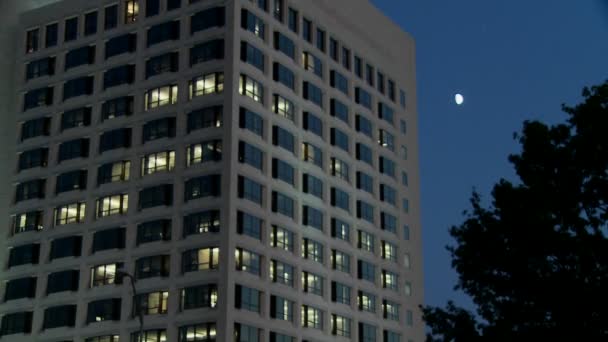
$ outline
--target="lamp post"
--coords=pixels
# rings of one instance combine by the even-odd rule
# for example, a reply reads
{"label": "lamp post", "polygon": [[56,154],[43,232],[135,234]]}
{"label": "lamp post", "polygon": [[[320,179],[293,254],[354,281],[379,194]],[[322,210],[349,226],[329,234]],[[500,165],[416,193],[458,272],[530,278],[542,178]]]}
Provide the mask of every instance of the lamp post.
{"label": "lamp post", "polygon": [[137,310],[137,314],[139,318],[139,336],[138,340],[142,342],[143,336],[143,314],[140,305],[134,302],[137,298],[137,291],[135,286],[136,280],[132,275],[128,273],[121,270],[117,270],[116,273],[117,281],[118,279],[121,284],[124,277],[129,278],[133,294],[133,299],[135,306]]}

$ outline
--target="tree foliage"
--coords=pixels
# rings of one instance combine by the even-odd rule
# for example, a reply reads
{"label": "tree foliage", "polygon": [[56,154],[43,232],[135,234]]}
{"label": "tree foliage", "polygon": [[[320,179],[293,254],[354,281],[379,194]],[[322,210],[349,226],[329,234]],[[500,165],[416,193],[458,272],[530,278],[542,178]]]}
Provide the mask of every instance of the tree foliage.
{"label": "tree foliage", "polygon": [[569,117],[563,124],[549,125],[536,121],[525,121],[522,133],[517,136],[522,148],[521,153],[508,157],[520,179],[515,183],[502,179],[493,187],[491,205],[484,206],[478,194],[474,193],[471,199],[471,209],[467,212],[463,223],[449,229],[456,245],[448,247],[452,257],[452,264],[459,276],[457,287],[472,298],[476,312],[470,313],[449,303],[446,308],[423,308],[424,316],[430,331],[427,336],[429,342],[450,341],[456,342],[493,341],[608,341],[608,81],[602,85],[584,89],[582,103],[573,107],[562,107]]}

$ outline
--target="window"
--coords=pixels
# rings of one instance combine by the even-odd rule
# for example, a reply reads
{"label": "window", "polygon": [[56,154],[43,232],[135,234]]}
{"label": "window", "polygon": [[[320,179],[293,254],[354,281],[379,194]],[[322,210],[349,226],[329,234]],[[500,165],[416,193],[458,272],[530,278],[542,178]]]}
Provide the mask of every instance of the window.
{"label": "window", "polygon": [[240,271],[247,272],[256,275],[260,276],[261,264],[261,256],[258,254],[251,251],[240,248],[236,248],[235,251],[236,269]]}
{"label": "window", "polygon": [[242,163],[247,164],[263,172],[264,166],[264,152],[260,149],[250,144],[243,141],[239,141],[239,162]]}
{"label": "window", "polygon": [[223,27],[225,24],[225,7],[214,7],[198,12],[191,16],[190,34],[209,29],[215,27]]}
{"label": "window", "polygon": [[383,288],[389,289],[394,291],[398,291],[398,276],[396,273],[386,270],[382,270],[381,277],[382,275],[382,284]]}
{"label": "window", "polygon": [[220,72],[215,72],[196,77],[189,82],[189,98],[192,99],[195,97],[217,93],[221,93],[223,91],[224,83],[224,74]]}
{"label": "window", "polygon": [[351,53],[349,49],[345,47],[342,47],[342,64],[345,69],[350,70],[351,68]]}
{"label": "window", "polygon": [[331,70],[330,77],[330,84],[332,87],[337,89],[344,93],[344,94],[348,96],[349,92],[349,87],[348,80],[345,76],[338,72],[334,70]]}
{"label": "window", "polygon": [[55,74],[55,70],[56,58],[54,57],[47,57],[29,62],[26,66],[26,80],[30,80],[36,78],[46,76],[51,76]]}
{"label": "window", "polygon": [[190,49],[189,54],[189,60],[190,66],[192,66],[214,60],[220,60],[224,58],[224,39],[216,39],[195,45]]}
{"label": "window", "polygon": [[384,202],[388,203],[394,206],[396,205],[396,192],[395,188],[385,184],[380,184],[380,200]]}
{"label": "window", "polygon": [[413,317],[413,313],[410,309],[406,310],[406,324],[408,327],[412,327],[413,325],[414,318]]}
{"label": "window", "polygon": [[372,152],[371,148],[366,145],[362,143],[357,143],[356,146],[356,157],[357,159],[366,163],[372,166],[373,166],[372,153]]}
{"label": "window", "polygon": [[355,102],[366,108],[370,110],[372,110],[372,101],[371,94],[359,87],[355,87]]}
{"label": "window", "polygon": [[142,130],[142,142],[144,143],[155,140],[165,138],[171,138],[175,137],[175,120],[174,116],[169,118],[164,118],[150,121],[144,124]]}
{"label": "window", "polygon": [[272,108],[273,112],[294,122],[295,122],[295,106],[293,102],[278,94],[274,94],[273,99]]}
{"label": "window", "polygon": [[179,327],[179,342],[210,342],[215,341],[217,334],[217,330],[216,323],[199,323],[201,324],[188,325]]}
{"label": "window", "polygon": [[395,140],[393,135],[387,131],[382,129],[379,129],[378,141],[379,145],[380,145],[392,151],[396,150],[395,149]]}
{"label": "window", "polygon": [[[177,9],[181,7],[181,0],[167,0],[167,11],[169,11]],[[215,328],[214,329],[215,331]]]}
{"label": "window", "polygon": [[395,176],[395,169],[396,167],[395,162],[385,157],[381,156],[379,158],[379,168],[380,172],[394,178]]}
{"label": "window", "polygon": [[383,335],[383,342],[400,342],[401,340],[401,335],[398,333],[386,330],[384,330]]}
{"label": "window", "polygon": [[172,224],[171,220],[165,219],[158,219],[160,220],[149,221],[141,223],[137,225],[137,235],[136,244],[138,245],[158,241],[171,241],[171,236]]}
{"label": "window", "polygon": [[373,130],[371,121],[362,115],[361,114],[357,114],[355,118],[355,127],[357,131],[362,133],[366,135],[371,138],[373,138]]}
{"label": "window", "polygon": [[362,311],[366,311],[368,312],[375,313],[376,309],[376,296],[370,293],[369,293],[362,291],[358,291],[358,309]]}
{"label": "window", "polygon": [[323,200],[323,184],[322,180],[318,178],[307,173],[304,173],[302,180],[302,191],[317,197]]}
{"label": "window", "polygon": [[261,241],[262,239],[262,230],[264,225],[264,221],[260,218],[251,214],[238,210],[237,213],[237,233],[239,234],[248,236]]}
{"label": "window", "polygon": [[323,153],[321,149],[309,143],[303,143],[302,146],[303,156],[303,160],[312,163],[317,166],[321,168],[323,168]]}
{"label": "window", "polygon": [[357,200],[357,218],[367,221],[372,224],[374,224],[374,209],[373,205],[361,200]]}
{"label": "window", "polygon": [[[395,82],[389,79],[388,82],[388,94],[391,101],[395,102]],[[404,100],[403,102],[405,102]]]}
{"label": "window", "polygon": [[406,240],[410,240],[410,229],[409,225],[404,225],[403,228],[403,239]]}
{"label": "window", "polygon": [[67,130],[73,128],[89,126],[91,122],[91,115],[92,107],[81,107],[75,109],[69,110],[64,112],[61,117],[61,131]]}
{"label": "window", "polygon": [[157,277],[165,277],[169,276],[170,266],[170,255],[155,255],[153,256],[143,257],[136,260],[135,265],[135,273],[134,275],[136,279],[143,279]]}
{"label": "window", "polygon": [[359,56],[355,56],[354,59],[354,70],[356,75],[360,78],[362,78],[362,61],[360,57]]}
{"label": "window", "polygon": [[134,111],[134,96],[122,96],[124,97],[115,98],[107,101],[102,104],[101,113],[101,117],[102,121],[108,120],[119,117],[132,115]]}
{"label": "window", "polygon": [[399,321],[399,309],[400,305],[394,302],[387,300],[383,300],[382,306],[383,314],[383,318],[386,319],[390,320]]}
{"label": "window", "polygon": [[131,334],[131,341],[134,342],[144,341],[147,342],[162,342],[167,341],[167,337],[166,330],[162,329],[157,329],[153,330],[147,330],[142,333],[136,332]]}
{"label": "window", "polygon": [[348,106],[343,103],[340,101],[335,99],[331,99],[330,102],[330,112],[332,116],[337,118],[347,124],[349,123],[349,111]]}
{"label": "window", "polygon": [[272,174],[273,178],[281,180],[295,187],[295,169],[288,163],[282,160],[273,157],[272,164]]}
{"label": "window", "polygon": [[57,176],[56,187],[55,194],[76,190],[82,190],[86,188],[87,182],[87,170],[77,170],[64,173]]}
{"label": "window", "polygon": [[289,286],[290,287],[294,287],[294,276],[295,268],[288,264],[275,260],[271,260],[270,267],[270,278],[273,283],[277,283]]}
{"label": "window", "polygon": [[93,88],[94,76],[86,76],[66,81],[63,86],[63,102],[71,98],[85,95],[89,95],[93,93]]}
{"label": "window", "polygon": [[243,176],[239,176],[238,181],[238,194],[239,198],[246,199],[255,203],[261,206],[263,205],[263,195],[264,187],[259,183],[248,178]]}
{"label": "window", "polygon": [[20,213],[14,216],[13,218],[12,235],[31,231],[39,231],[43,229],[43,211],[30,211],[28,212]]}
{"label": "window", "polygon": [[283,34],[275,30],[274,35],[274,48],[294,60],[295,60],[295,45],[293,41],[289,38]]}
{"label": "window", "polygon": [[109,69],[104,73],[103,86],[103,90],[109,88],[126,84],[133,84],[135,77],[135,65],[124,65]]}
{"label": "window", "polygon": [[269,341],[272,342],[294,342],[296,341],[295,337],[278,333],[271,331],[269,334]]}
{"label": "window", "polygon": [[185,182],[185,202],[201,198],[208,197],[219,197],[221,193],[221,175],[208,175],[206,176],[202,176],[190,179]]}
{"label": "window", "polygon": [[288,10],[288,26],[291,31],[297,34],[298,32],[299,24],[299,20],[298,11],[290,7]]}
{"label": "window", "polygon": [[58,161],[60,162],[72,159],[79,158],[84,158],[88,157],[89,151],[89,143],[88,139],[77,139],[69,141],[60,144],[59,148],[59,152]]}
{"label": "window", "polygon": [[116,195],[112,195],[104,197],[98,199],[96,203],[96,218],[101,218],[114,215],[121,215],[127,213],[128,207],[128,194],[120,194]]}
{"label": "window", "polygon": [[278,20],[279,22],[283,22],[284,8],[284,4],[283,0],[274,0],[273,10],[272,10],[274,18]]}
{"label": "window", "polygon": [[326,35],[325,31],[319,28],[317,28],[316,33],[316,45],[319,50],[323,52],[327,51],[326,50]]}
{"label": "window", "polygon": [[385,79],[384,74],[379,71],[377,73],[377,87],[378,91],[382,94],[385,94]]}
{"label": "window", "polygon": [[100,336],[90,337],[85,339],[85,342],[119,342],[119,335],[103,335],[105,336]]}
{"label": "window", "polygon": [[168,85],[148,90],[144,95],[145,110],[147,111],[155,108],[160,107],[167,105],[174,104],[177,102],[178,88],[179,87],[175,84],[171,85]]}
{"label": "window", "polygon": [[245,9],[241,9],[241,28],[252,33],[263,40],[265,39],[265,25],[264,21],[250,12]]}
{"label": "window", "polygon": [[114,228],[101,231],[95,232],[93,239],[92,252],[94,253],[100,251],[112,249],[124,249],[125,245],[125,228]]}
{"label": "window", "polygon": [[332,289],[331,298],[333,302],[344,304],[350,306],[351,304],[351,288],[347,285],[333,281],[332,284]]}
{"label": "window", "polygon": [[222,125],[223,106],[219,105],[220,106],[214,106],[198,109],[188,113],[187,126],[187,134],[197,130],[214,127],[221,127]]}
{"label": "window", "polygon": [[376,332],[377,328],[374,326],[361,322],[359,322],[359,331],[360,341],[363,342],[376,342]]}
{"label": "window", "polygon": [[183,273],[199,271],[206,270],[213,270],[218,268],[219,264],[219,251],[220,251],[218,247],[210,247],[204,248],[191,250],[187,251],[182,254],[182,271]]}
{"label": "window", "polygon": [[86,323],[88,324],[97,322],[110,321],[120,321],[121,298],[111,298],[109,299],[105,299],[89,302],[87,308],[87,314]]}
{"label": "window", "polygon": [[336,250],[332,250],[331,260],[332,268],[332,269],[343,272],[349,274],[350,274],[350,255],[347,254],[343,252]]}
{"label": "window", "polygon": [[350,177],[349,176],[350,172],[349,171],[349,165],[345,162],[337,158],[333,157],[332,156],[330,165],[331,167],[331,174],[334,176],[349,182]]}
{"label": "window", "polygon": [[361,279],[369,281],[373,283],[375,282],[375,265],[372,263],[361,260],[358,260],[358,278]]}
{"label": "window", "polygon": [[356,180],[356,184],[357,188],[367,192],[373,195],[374,193],[373,182],[373,177],[363,172],[358,171],[356,175],[357,179]]}
{"label": "window", "polygon": [[45,47],[48,48],[52,47],[57,45],[58,39],[58,25],[57,23],[53,23],[46,26],[45,31],[46,29],[45,36]]}
{"label": "window", "polygon": [[19,155],[19,171],[37,167],[46,167],[48,160],[48,148],[38,148],[33,150],[25,151]]}
{"label": "window", "polygon": [[32,109],[43,106],[49,106],[53,104],[53,96],[54,92],[53,87],[45,87],[31,90],[24,94],[23,111],[28,111],[26,110]]}
{"label": "window", "polygon": [[336,218],[332,218],[331,223],[331,233],[332,237],[349,242],[350,242],[350,225],[344,221]]}
{"label": "window", "polygon": [[5,302],[12,300],[20,299],[25,298],[35,298],[36,293],[36,289],[37,277],[25,277],[27,278],[22,278],[10,280],[6,282],[5,293],[4,298]]}
{"label": "window", "polygon": [[141,313],[145,315],[149,315],[166,314],[168,310],[168,301],[169,291],[157,291],[159,292],[154,292],[137,295],[134,299],[132,314],[133,318],[134,317]]}
{"label": "window", "polygon": [[405,91],[401,90],[400,91],[400,104],[402,108],[406,108],[406,95]]}
{"label": "window", "polygon": [[345,151],[345,152],[349,152],[349,138],[347,134],[340,130],[332,127],[330,130],[330,141],[332,145],[337,147]]}
{"label": "window", "polygon": [[83,202],[78,202],[59,206],[54,209],[54,220],[55,226],[58,226],[75,223],[80,223],[84,222],[85,216],[85,212],[86,204]]}
{"label": "window", "polygon": [[153,25],[147,31],[147,39],[146,46],[149,47],[161,43],[168,41],[180,39],[180,21],[176,20]]}
{"label": "window", "polygon": [[261,330],[255,327],[238,323],[235,323],[234,328],[234,342],[259,342],[260,338]]}
{"label": "window", "polygon": [[240,51],[241,61],[245,62],[253,66],[263,72],[264,72],[265,68],[265,57],[262,51],[251,44],[244,41],[241,41]]}
{"label": "window", "polygon": [[302,209],[303,209],[302,218],[302,224],[312,227],[319,230],[323,231],[324,223],[323,225],[324,219],[324,215],[322,211],[318,209],[308,206],[304,205]]}
{"label": "window", "polygon": [[332,37],[331,39],[330,37],[330,50],[329,52],[330,56],[334,61],[339,62],[339,48],[337,40]]}
{"label": "window", "polygon": [[302,238],[302,258],[307,259],[323,264],[324,257],[323,246],[321,243],[307,238]]}
{"label": "window", "polygon": [[115,162],[104,164],[98,168],[97,184],[100,185],[109,183],[125,181],[129,180],[130,176],[130,161],[119,161]]}
{"label": "window", "polygon": [[129,148],[131,145],[131,128],[121,128],[101,133],[99,140],[99,152],[100,154],[104,152],[116,149],[123,148]]}
{"label": "window", "polygon": [[311,53],[309,52],[303,52],[302,55],[302,65],[306,71],[307,70],[312,71],[314,74],[321,78],[323,78],[323,62],[317,57]]}
{"label": "window", "polygon": [[92,12],[85,14],[84,21],[84,35],[87,36],[92,35],[97,33],[98,18],[98,14],[95,10],[95,12]]}
{"label": "window", "polygon": [[162,54],[151,58],[146,61],[146,72],[145,76],[147,80],[148,78],[166,73],[173,72],[177,72],[179,68],[179,56],[178,52],[170,52],[168,53]]}
{"label": "window", "polygon": [[274,125],[273,128],[273,145],[278,146],[292,153],[295,153],[295,139],[292,133],[278,126]]}
{"label": "window", "polygon": [[186,151],[187,157],[187,166],[189,167],[196,164],[204,163],[212,161],[220,161],[222,158],[222,144],[221,140],[212,140],[188,146]]}
{"label": "window", "polygon": [[358,248],[369,252],[374,253],[375,249],[375,236],[367,232],[360,230],[358,232]]}
{"label": "window", "polygon": [[381,212],[381,229],[396,234],[397,232],[397,218],[394,216],[385,212]]}
{"label": "window", "polygon": [[273,62],[273,80],[284,85],[290,89],[295,91],[295,74],[288,68],[277,62]]}
{"label": "window", "polygon": [[235,287],[235,307],[238,309],[242,309],[258,313],[261,311],[261,293],[259,290],[236,284]]}
{"label": "window", "polygon": [[264,121],[261,115],[254,112],[243,107],[240,107],[239,112],[239,127],[248,130],[261,137],[263,137],[264,127]]}
{"label": "window", "polygon": [[44,317],[42,329],[44,330],[62,327],[75,327],[76,309],[76,305],[62,305],[58,306],[50,307],[44,310]]}
{"label": "window", "polygon": [[345,211],[350,212],[350,197],[348,193],[347,192],[335,187],[331,187],[331,205],[339,208],[345,210]]}
{"label": "window", "polygon": [[295,234],[287,229],[274,225],[273,224],[270,239],[270,246],[277,248],[282,249],[289,252],[293,252],[294,248]]}
{"label": "window", "polygon": [[274,319],[286,321],[293,322],[294,316],[294,307],[295,303],[287,299],[277,296],[273,295],[270,299],[270,317]]}
{"label": "window", "polygon": [[69,291],[74,292],[78,290],[79,284],[79,270],[66,270],[52,273],[48,275],[46,291],[47,295],[60,292]]}
{"label": "window", "polygon": [[53,260],[68,257],[77,257],[81,256],[82,238],[81,236],[71,236],[67,237],[56,239],[51,242],[51,247],[49,256],[49,260]]}
{"label": "window", "polygon": [[8,335],[17,334],[28,334],[31,332],[32,324],[32,320],[33,312],[25,312],[7,313],[2,316],[0,331],[0,335],[4,336]]}
{"label": "window", "polygon": [[309,20],[305,18],[303,18],[303,21],[302,26],[303,24],[302,31],[302,35],[304,39],[305,40],[310,43],[312,43],[312,22]]}
{"label": "window", "polygon": [[183,288],[181,294],[180,311],[205,308],[214,308],[217,304],[217,295],[218,297],[217,285],[213,284],[206,285],[201,285]]}
{"label": "window", "polygon": [[64,33],[64,41],[67,42],[72,41],[77,39],[78,35],[78,17],[76,17],[65,20]]}
{"label": "window", "polygon": [[46,183],[45,179],[36,179],[17,184],[15,191],[15,204],[20,202],[34,199],[43,199],[45,196],[45,191]]}
{"label": "window", "polygon": [[261,83],[246,75],[242,74],[240,76],[239,90],[240,94],[249,97],[255,101],[263,104],[264,91],[264,87]]}
{"label": "window", "polygon": [[394,123],[394,110],[390,107],[384,103],[380,102],[378,102],[378,117],[383,120],[391,124],[392,126]]}
{"label": "window", "polygon": [[312,102],[322,108],[323,108],[323,94],[322,90],[310,82],[304,81],[303,84],[303,98]]}
{"label": "window", "polygon": [[312,133],[317,135],[322,138],[323,138],[323,123],[321,119],[314,114],[313,114],[309,112],[304,112],[303,115],[303,128],[308,131],[312,132]]}
{"label": "window", "polygon": [[139,192],[139,209],[141,210],[155,207],[160,206],[171,206],[173,202],[173,184],[163,184],[146,188],[145,188]]}
{"label": "window", "polygon": [[301,311],[302,321],[302,327],[311,328],[321,330],[323,329],[323,310],[310,306],[306,305],[302,305]]}
{"label": "window", "polygon": [[105,58],[107,59],[119,55],[126,53],[131,53],[135,51],[137,47],[137,33],[129,33],[123,35],[111,38],[105,42]]}
{"label": "window", "polygon": [[295,215],[294,210],[295,212],[295,207],[294,200],[290,197],[282,193],[273,190],[272,195],[272,211],[283,215],[293,219]]}
{"label": "window", "polygon": [[107,7],[106,7],[104,11],[104,28],[105,30],[109,30],[117,27],[118,21],[118,5],[112,5]]}
{"label": "window", "polygon": [[407,160],[408,158],[408,151],[406,146],[402,145],[401,146],[401,156],[403,160]]}
{"label": "window", "polygon": [[366,80],[369,85],[373,87],[374,85],[374,69],[371,65],[367,64],[366,67]]}
{"label": "window", "polygon": [[91,270],[91,277],[90,286],[93,287],[114,284],[116,279],[116,271],[122,268],[123,264],[121,263],[112,263],[110,264],[100,265],[94,266]]}
{"label": "window", "polygon": [[331,323],[331,331],[332,335],[345,337],[346,338],[351,338],[351,327],[352,323],[350,318],[335,314],[332,314]]}
{"label": "window", "polygon": [[154,16],[159,14],[160,10],[160,0],[146,0],[146,6],[145,4],[146,10],[146,17],[149,17]]}

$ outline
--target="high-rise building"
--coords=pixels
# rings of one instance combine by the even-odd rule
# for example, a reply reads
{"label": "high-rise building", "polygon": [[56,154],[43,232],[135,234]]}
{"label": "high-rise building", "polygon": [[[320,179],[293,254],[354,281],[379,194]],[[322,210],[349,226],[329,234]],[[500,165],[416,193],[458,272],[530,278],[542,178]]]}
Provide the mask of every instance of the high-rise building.
{"label": "high-rise building", "polygon": [[1,193],[10,193],[3,239],[1,282],[0,331],[3,341],[157,342],[162,341],[298,341],[423,342],[424,330],[418,306],[423,302],[414,46],[413,40],[366,0],[62,0],[20,15],[15,46],[1,46],[15,51],[13,102],[3,109],[12,127],[4,148],[15,155]]}

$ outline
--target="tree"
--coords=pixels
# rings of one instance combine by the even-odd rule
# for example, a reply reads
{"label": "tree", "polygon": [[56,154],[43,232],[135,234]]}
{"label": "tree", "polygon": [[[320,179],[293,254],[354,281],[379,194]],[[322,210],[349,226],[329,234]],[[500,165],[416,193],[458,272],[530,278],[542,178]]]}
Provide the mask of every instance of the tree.
{"label": "tree", "polygon": [[475,314],[457,307],[451,302],[444,308],[423,307],[424,318],[429,328],[428,342],[450,341],[454,342],[497,341],[608,341],[608,81],[601,85],[583,89],[584,102],[574,107],[562,106],[568,117],[564,124],[550,125],[535,121],[525,121],[521,135],[515,135],[522,148],[519,154],[508,157],[520,180],[516,183],[502,179],[492,188],[491,204],[484,206],[478,193],[474,192],[471,199],[471,209],[465,213],[464,223],[449,229],[456,244],[448,247],[452,257],[452,265],[459,275],[457,287],[472,298],[475,308]]}

